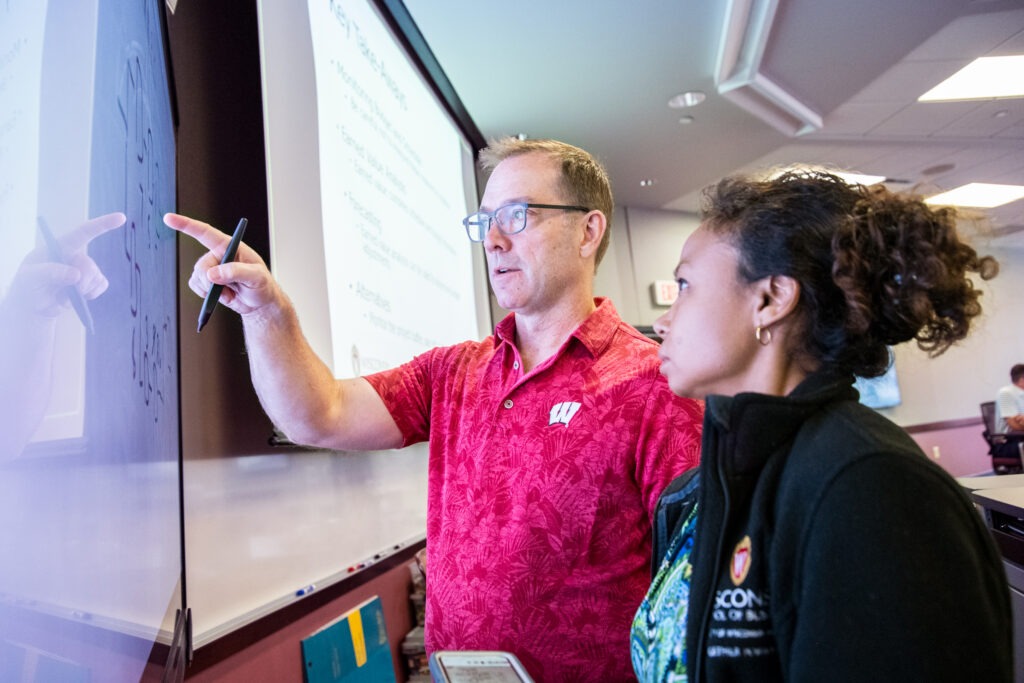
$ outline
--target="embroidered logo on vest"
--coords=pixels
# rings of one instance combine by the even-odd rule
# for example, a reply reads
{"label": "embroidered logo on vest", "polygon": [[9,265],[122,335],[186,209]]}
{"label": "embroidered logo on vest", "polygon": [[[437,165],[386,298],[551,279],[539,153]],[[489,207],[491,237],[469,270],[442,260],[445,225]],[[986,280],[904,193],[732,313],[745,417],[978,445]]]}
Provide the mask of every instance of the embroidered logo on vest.
{"label": "embroidered logo on vest", "polygon": [[549,425],[560,424],[568,425],[570,421],[582,405],[577,402],[562,402],[554,405],[550,412]]}
{"label": "embroidered logo on vest", "polygon": [[744,536],[736,546],[733,553],[730,565],[730,576],[734,585],[739,586],[743,583],[749,570],[751,562],[751,540],[749,536]]}

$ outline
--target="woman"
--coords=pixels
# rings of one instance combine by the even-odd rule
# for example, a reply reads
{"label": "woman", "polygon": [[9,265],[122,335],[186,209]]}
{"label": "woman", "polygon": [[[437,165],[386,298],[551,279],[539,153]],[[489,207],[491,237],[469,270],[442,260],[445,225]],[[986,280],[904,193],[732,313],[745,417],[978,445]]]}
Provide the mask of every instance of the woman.
{"label": "woman", "polygon": [[968,273],[993,278],[999,265],[957,239],[954,213],[875,187],[851,186],[829,173],[788,173],[768,181],[728,178],[705,192],[702,225],[684,244],[676,273],[679,298],[654,327],[663,338],[661,370],[675,394],[707,399],[699,483],[685,475],[668,488],[659,504],[654,541],[669,540],[654,552],[660,567],[633,624],[633,665],[641,681],[999,681],[1011,678],[1011,613],[1002,562],[980,517],[954,480],[928,459],[900,428],[858,402],[852,376],[879,376],[890,365],[889,346],[913,339],[934,357],[967,334],[971,320],[982,311]]}

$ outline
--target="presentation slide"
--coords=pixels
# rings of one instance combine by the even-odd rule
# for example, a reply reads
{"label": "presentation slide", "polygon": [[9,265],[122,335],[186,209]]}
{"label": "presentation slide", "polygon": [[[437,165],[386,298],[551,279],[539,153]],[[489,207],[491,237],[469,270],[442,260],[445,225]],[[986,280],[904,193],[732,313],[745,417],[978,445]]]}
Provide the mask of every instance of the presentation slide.
{"label": "presentation slide", "polygon": [[[481,251],[468,241],[460,220],[477,205],[472,150],[368,0],[309,0],[307,17],[282,17],[281,3],[263,2],[261,12],[271,219],[271,268],[293,300],[312,344],[338,377],[351,377],[390,368],[427,349],[485,336],[491,331]],[[291,4],[285,13],[299,14]]]}

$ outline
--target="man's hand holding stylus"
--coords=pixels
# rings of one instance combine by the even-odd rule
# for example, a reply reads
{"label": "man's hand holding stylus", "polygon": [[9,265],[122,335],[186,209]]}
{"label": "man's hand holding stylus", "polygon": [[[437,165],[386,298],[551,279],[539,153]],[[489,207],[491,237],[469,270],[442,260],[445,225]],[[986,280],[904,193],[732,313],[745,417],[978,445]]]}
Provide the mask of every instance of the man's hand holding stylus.
{"label": "man's hand holding stylus", "polygon": [[210,251],[197,260],[189,283],[192,290],[204,299],[213,284],[223,285],[220,302],[241,314],[252,381],[264,409],[275,425],[297,443],[336,450],[380,450],[398,448],[403,444],[403,435],[379,395],[364,378],[337,379],[322,359],[318,357],[303,334],[294,307],[257,253],[242,242],[232,262],[220,264],[231,237],[205,223],[175,214],[167,214],[164,219],[168,226],[192,237]]}
{"label": "man's hand holding stylus", "polygon": [[189,280],[189,288],[200,297],[204,297],[214,284],[224,285],[219,302],[245,317],[259,311],[278,310],[288,306],[286,297],[260,256],[243,242],[239,247],[235,260],[225,264],[220,263],[231,236],[203,222],[178,214],[169,213],[164,216],[165,225],[193,238],[209,251],[198,259]]}

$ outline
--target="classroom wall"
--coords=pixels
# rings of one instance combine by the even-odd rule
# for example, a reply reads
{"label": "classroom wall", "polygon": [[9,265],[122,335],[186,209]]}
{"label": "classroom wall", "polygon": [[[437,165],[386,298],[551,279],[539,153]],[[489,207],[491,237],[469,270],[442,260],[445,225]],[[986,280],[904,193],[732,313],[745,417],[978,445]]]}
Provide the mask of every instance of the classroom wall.
{"label": "classroom wall", "polygon": [[595,276],[595,290],[599,295],[611,298],[622,318],[627,321],[635,318],[635,307],[633,294],[628,286],[631,276],[632,266],[628,244],[622,244],[629,234],[622,228],[627,223],[626,209],[616,206],[610,221],[609,247],[597,269]]}
{"label": "classroom wall", "polygon": [[622,290],[631,300],[625,308],[629,316],[620,308],[626,321],[637,326],[649,326],[668,309],[654,305],[649,286],[656,280],[671,280],[685,239],[699,226],[699,218],[695,215],[672,211],[627,207],[625,211],[625,220],[615,228],[622,232],[613,236],[619,248],[628,249],[629,265],[620,269],[623,279]]}
{"label": "classroom wall", "polygon": [[[954,477],[987,475],[992,473],[991,458],[988,453],[988,446],[982,435],[982,426],[980,418],[967,424],[959,425],[955,423],[935,423],[911,430],[910,435],[928,457],[935,461]],[[949,428],[939,425],[952,424]]]}

